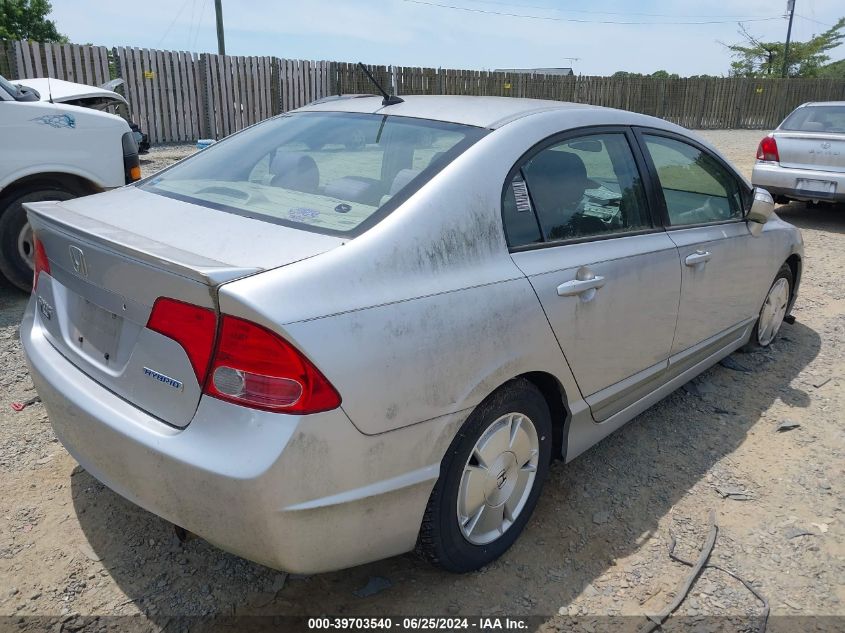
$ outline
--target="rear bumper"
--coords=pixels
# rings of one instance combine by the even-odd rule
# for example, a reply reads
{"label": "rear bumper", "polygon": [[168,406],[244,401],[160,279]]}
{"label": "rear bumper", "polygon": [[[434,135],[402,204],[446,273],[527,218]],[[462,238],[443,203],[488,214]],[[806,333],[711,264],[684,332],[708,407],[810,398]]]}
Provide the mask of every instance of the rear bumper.
{"label": "rear bumper", "polygon": [[21,326],[21,338],[35,386],[47,409],[57,436],[70,453],[88,472],[127,499],[233,553],[276,568],[298,573],[314,573],[347,567],[406,552],[414,547],[426,503],[439,472],[439,463],[460,420],[458,414],[372,437],[358,432],[341,409],[303,417],[258,412],[204,397],[191,424],[181,430],[163,423],[98,385],[65,359],[44,337],[32,299]]}
{"label": "rear bumper", "polygon": [[[783,167],[777,163],[758,161],[753,168],[752,183],[767,190],[773,195],[785,196],[791,199],[805,201],[817,201],[822,200],[834,202],[845,202],[845,173],[826,171],[791,168]],[[835,193],[809,191],[798,188],[798,179],[807,180],[821,180],[835,183]]]}

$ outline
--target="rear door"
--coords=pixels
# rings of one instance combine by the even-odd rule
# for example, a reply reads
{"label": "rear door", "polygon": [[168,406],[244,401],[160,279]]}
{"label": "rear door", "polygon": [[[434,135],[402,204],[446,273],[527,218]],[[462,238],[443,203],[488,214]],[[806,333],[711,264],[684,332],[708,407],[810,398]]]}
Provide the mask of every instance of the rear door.
{"label": "rear door", "polygon": [[675,328],[680,290],[680,266],[676,246],[651,218],[649,201],[641,177],[641,167],[632,150],[633,137],[625,128],[601,128],[550,139],[533,150],[514,169],[504,192],[503,219],[513,260],[528,277],[544,309],[580,389],[597,420],[606,419],[643,395],[666,367]]}
{"label": "rear door", "polygon": [[767,286],[765,281],[767,257],[756,251],[765,248],[767,241],[752,236],[743,217],[750,200],[750,191],[737,175],[720,159],[694,140],[667,132],[640,128],[637,133],[640,143],[654,173],[668,235],[678,248],[682,265],[682,284],[677,328],[671,351],[673,355],[707,340],[731,336],[731,329],[755,316],[760,307],[760,289]]}

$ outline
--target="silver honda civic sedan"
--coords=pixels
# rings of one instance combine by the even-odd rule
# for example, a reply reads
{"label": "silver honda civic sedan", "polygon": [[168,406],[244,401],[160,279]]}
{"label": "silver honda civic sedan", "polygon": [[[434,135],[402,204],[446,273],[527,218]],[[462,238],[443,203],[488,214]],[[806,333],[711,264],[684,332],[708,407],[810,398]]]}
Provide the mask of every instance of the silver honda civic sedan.
{"label": "silver honda civic sedan", "polygon": [[758,147],[752,178],[753,185],[764,187],[780,202],[798,200],[813,203],[845,203],[845,101],[833,102],[813,102],[804,104],[795,109],[774,131],[762,139]]}
{"label": "silver honda civic sedan", "polygon": [[678,126],[650,117],[593,106],[511,98],[410,96],[386,106],[379,97],[334,100],[282,115],[242,131],[135,185],[82,199],[27,206],[37,241],[35,286],[20,332],[34,381],[59,439],[86,470],[124,497],[236,554],[290,572],[311,573],[342,568],[414,550],[449,571],[475,570],[504,553],[529,521],[553,459],[570,460],[738,347],[770,345],[794,302],[803,265],[800,232],[774,215],[771,196],[755,189],[710,145]]}

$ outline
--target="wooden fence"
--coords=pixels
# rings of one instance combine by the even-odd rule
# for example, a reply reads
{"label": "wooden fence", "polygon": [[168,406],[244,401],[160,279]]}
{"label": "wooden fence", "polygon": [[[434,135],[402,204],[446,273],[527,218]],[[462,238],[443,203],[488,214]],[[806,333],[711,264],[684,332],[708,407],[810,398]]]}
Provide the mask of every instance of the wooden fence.
{"label": "wooden fence", "polygon": [[123,92],[129,103],[131,116],[150,137],[153,143],[191,141],[203,136],[207,128],[206,115],[197,97],[197,87],[201,85],[203,80],[198,63],[198,55],[186,52],[145,50],[120,47],[114,50],[117,74],[125,81]]}
{"label": "wooden fence", "polygon": [[[96,86],[119,76],[125,83],[120,89],[129,103],[129,114],[150,136],[153,143],[187,142],[200,138],[221,138],[259,121],[332,94],[374,93],[375,88],[356,63],[280,59],[273,57],[224,56],[174,51],[64,44],[44,44],[22,41],[0,43],[0,73],[9,78],[52,77]],[[845,79],[779,79],[707,78],[676,79],[558,76],[451,69],[373,65],[367,67],[380,83],[400,94],[486,95],[537,98],[584,103],[624,109],[664,118],[689,128],[773,128],[796,106],[807,101],[845,100]]]}
{"label": "wooden fence", "polygon": [[16,78],[52,77],[78,83],[101,85],[111,78],[108,48],[101,46],[66,44],[57,44],[22,41],[14,43],[12,57],[17,71]]}

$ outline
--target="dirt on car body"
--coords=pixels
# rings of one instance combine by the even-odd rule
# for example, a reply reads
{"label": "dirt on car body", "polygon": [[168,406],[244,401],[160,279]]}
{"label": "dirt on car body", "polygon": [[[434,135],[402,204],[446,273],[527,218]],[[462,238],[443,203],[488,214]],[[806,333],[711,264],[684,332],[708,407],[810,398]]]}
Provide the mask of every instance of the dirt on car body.
{"label": "dirt on car body", "polygon": [[[143,614],[149,630],[164,630],[173,617],[204,615],[538,615],[541,630],[603,630],[610,616],[622,616],[632,631],[669,604],[690,570],[668,556],[674,538],[678,556],[695,561],[709,531],[708,514],[713,510],[720,529],[709,561],[734,571],[770,601],[772,623],[786,617],[845,616],[845,527],[842,522],[845,355],[845,208],[809,208],[797,203],[778,209],[780,216],[803,229],[807,256],[793,325],[784,325],[779,341],[766,350],[739,355],[714,367],[566,466],[555,462],[536,511],[521,539],[499,560],[476,573],[454,576],[437,570],[410,554],[344,571],[308,577],[292,577],[222,552],[199,538],[180,542],[171,525],[114,494],[76,464],[54,437],[42,405],[36,402],[16,413],[10,405],[35,396],[16,333],[28,297],[7,286],[0,287],[0,473],[0,616],[41,616],[20,624],[54,626],[74,616]],[[761,604],[739,581],[709,567],[704,570],[673,617],[741,619],[746,623],[761,615]],[[761,131],[721,131],[702,133],[749,175]],[[188,147],[155,149],[144,160],[147,173],[195,150]],[[779,433],[778,428],[786,419],[798,425]]]}

